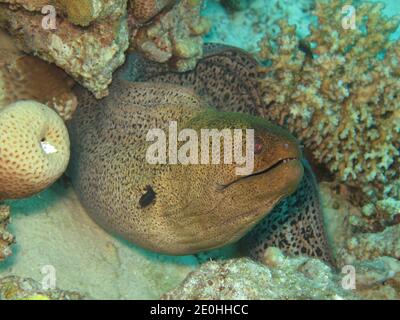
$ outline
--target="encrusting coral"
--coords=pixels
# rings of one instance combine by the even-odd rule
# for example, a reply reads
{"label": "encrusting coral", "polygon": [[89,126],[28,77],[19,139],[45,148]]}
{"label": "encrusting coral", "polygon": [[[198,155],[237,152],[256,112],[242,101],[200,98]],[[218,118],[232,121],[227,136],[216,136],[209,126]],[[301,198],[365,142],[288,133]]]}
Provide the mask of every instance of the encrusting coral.
{"label": "encrusting coral", "polygon": [[374,198],[389,195],[400,199],[400,164],[399,160],[400,138],[400,42],[390,41],[390,36],[397,28],[400,22],[397,18],[388,19],[381,14],[382,4],[364,2],[356,7],[355,30],[349,27],[341,12],[344,5],[349,3],[343,0],[333,1],[317,1],[314,14],[318,19],[318,24],[310,25],[310,35],[299,41],[295,26],[291,26],[285,21],[280,21],[281,33],[273,38],[266,38],[262,41],[259,56],[265,63],[265,67],[260,70],[265,74],[260,81],[266,107],[261,112],[264,116],[288,128],[300,138],[316,160],[323,164],[343,182],[348,185],[363,188],[364,193]]}
{"label": "encrusting coral", "polygon": [[64,120],[70,119],[77,106],[77,99],[71,88],[75,82],[64,73],[61,69],[38,58],[24,54],[14,47],[12,43],[6,44],[10,39],[7,39],[7,35],[0,31],[0,109],[10,104],[20,100],[34,100],[43,103],[56,110]]}
{"label": "encrusting coral", "polygon": [[30,196],[43,190],[59,178],[66,169],[69,160],[70,150],[70,143],[67,129],[63,121],[55,111],[46,106],[34,101],[20,101],[0,109],[0,200],[22,198]]}
{"label": "encrusting coral", "polygon": [[29,278],[22,278],[15,276],[8,276],[0,279],[0,300],[82,300],[87,298],[80,293],[71,291],[65,291],[58,289],[45,289],[42,284]]}
{"label": "encrusting coral", "polygon": [[7,225],[9,224],[10,220],[10,209],[7,205],[0,203],[0,262],[6,259],[6,258],[12,254],[10,247],[15,241],[14,237],[11,233],[7,231]]}
{"label": "encrusting coral", "polygon": [[210,23],[207,19],[200,16],[202,0],[181,0],[168,11],[162,12],[152,20],[150,24],[142,27],[135,33],[133,33],[132,42],[133,48],[140,52],[148,59],[162,63],[167,62],[173,68],[179,71],[186,71],[194,68],[199,58],[201,58],[203,53],[203,41],[202,36],[209,31]]}

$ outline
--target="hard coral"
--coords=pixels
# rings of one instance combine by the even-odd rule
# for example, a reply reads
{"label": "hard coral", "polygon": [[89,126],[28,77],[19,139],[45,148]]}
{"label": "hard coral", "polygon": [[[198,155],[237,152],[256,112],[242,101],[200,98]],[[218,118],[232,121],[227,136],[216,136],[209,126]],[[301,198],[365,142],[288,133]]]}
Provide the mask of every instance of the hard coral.
{"label": "hard coral", "polygon": [[9,256],[12,254],[10,247],[14,242],[14,236],[10,233],[7,230],[7,225],[9,224],[10,220],[10,210],[8,206],[0,203],[0,262],[4,260]]}
{"label": "hard coral", "polygon": [[[35,57],[26,55],[13,48],[3,46],[0,50],[0,108],[20,100],[34,100],[43,103],[56,110],[64,120],[70,119],[77,106],[77,99],[71,89],[75,82],[70,78],[59,68],[43,61]],[[0,30],[0,43],[3,38]]]}
{"label": "hard coral", "polygon": [[179,71],[186,71],[194,68],[198,60],[202,55],[203,40],[202,35],[208,32],[210,25],[208,20],[200,16],[201,5],[202,1],[196,0],[182,0],[169,10],[161,13],[152,20],[149,25],[143,26],[133,35],[132,42],[133,47],[149,59],[161,63],[168,62],[170,66]]}
{"label": "hard coral", "polygon": [[68,164],[70,152],[70,144],[67,130],[63,121],[56,112],[46,106],[34,101],[19,101],[0,110],[0,200],[21,198],[30,196],[43,190],[61,176]]}
{"label": "hard coral", "polygon": [[388,39],[400,24],[398,19],[389,20],[381,15],[382,4],[364,3],[356,7],[356,29],[344,28],[342,24],[342,7],[349,2],[347,0],[317,1],[314,15],[318,18],[318,24],[310,26],[310,36],[299,41],[296,35],[296,27],[288,25],[284,20],[279,23],[281,34],[273,38],[266,38],[261,43],[260,58],[265,61],[266,67],[262,70],[265,75],[260,81],[266,107],[261,112],[264,116],[280,123],[296,133],[318,162],[322,163],[342,181],[351,186],[361,186],[368,195],[380,197],[384,194],[392,194],[400,198],[400,164],[399,160],[400,134],[400,41],[394,42]]}
{"label": "hard coral", "polygon": [[124,53],[129,45],[128,29],[126,16],[92,24],[86,28],[77,27],[61,17],[57,19],[57,29],[49,31],[42,28],[42,21],[43,17],[41,13],[32,13],[23,9],[13,10],[5,4],[0,4],[0,26],[9,31],[16,41],[19,48],[27,53],[36,55],[43,59],[58,66],[63,69],[77,81],[94,93],[96,97],[100,98],[108,94],[107,88],[112,79],[112,72],[123,63],[125,59]]}

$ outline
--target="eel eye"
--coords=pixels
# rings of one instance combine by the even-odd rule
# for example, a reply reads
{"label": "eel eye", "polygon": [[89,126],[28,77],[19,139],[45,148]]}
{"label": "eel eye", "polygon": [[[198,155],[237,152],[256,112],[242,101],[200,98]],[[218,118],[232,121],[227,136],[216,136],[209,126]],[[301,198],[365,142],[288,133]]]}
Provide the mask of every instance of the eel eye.
{"label": "eel eye", "polygon": [[151,186],[146,186],[146,190],[145,194],[142,195],[139,201],[139,205],[143,208],[149,205],[155,200],[156,196],[156,194]]}
{"label": "eel eye", "polygon": [[257,137],[255,137],[254,144],[254,153],[256,154],[260,154],[262,152],[263,148],[263,142],[261,138]]}

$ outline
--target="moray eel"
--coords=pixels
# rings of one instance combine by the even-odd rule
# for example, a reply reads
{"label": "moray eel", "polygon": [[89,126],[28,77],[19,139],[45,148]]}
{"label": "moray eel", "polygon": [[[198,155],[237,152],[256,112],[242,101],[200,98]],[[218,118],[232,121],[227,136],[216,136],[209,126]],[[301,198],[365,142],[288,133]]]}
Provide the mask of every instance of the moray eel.
{"label": "moray eel", "polygon": [[[98,101],[83,87],[77,88],[79,107],[69,125],[72,145],[72,160],[68,171],[81,202],[95,221],[107,230],[143,247],[157,252],[176,255],[190,254],[223,246],[238,240],[251,230],[245,238],[245,247],[253,257],[260,258],[266,247],[272,245],[280,247],[288,254],[306,254],[330,260],[330,253],[325,237],[315,180],[308,166],[302,164],[302,155],[298,142],[288,131],[254,115],[263,109],[257,88],[257,61],[241,50],[219,45],[206,45],[204,57],[193,71],[178,74],[168,70],[167,66],[147,61],[135,54],[128,55],[127,62],[115,75],[108,97]],[[158,128],[167,131],[171,121],[177,121],[178,129],[191,128],[200,135],[200,129],[254,129],[254,172],[245,176],[237,176],[235,170],[238,164],[149,164],[145,157],[150,142],[145,140],[149,129]]]}

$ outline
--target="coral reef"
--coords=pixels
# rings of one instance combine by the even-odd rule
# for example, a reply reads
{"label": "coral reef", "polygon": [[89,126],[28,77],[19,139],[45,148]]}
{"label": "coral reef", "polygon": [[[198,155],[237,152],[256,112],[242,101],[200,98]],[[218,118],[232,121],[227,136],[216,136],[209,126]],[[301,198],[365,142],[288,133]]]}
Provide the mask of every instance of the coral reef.
{"label": "coral reef", "polygon": [[[0,109],[9,104],[22,100],[34,100],[47,105],[57,111],[64,120],[70,119],[77,106],[77,100],[71,89],[74,83],[60,68],[45,62],[36,57],[25,55],[17,50],[10,41],[5,34],[0,32]],[[6,41],[10,45],[5,45]]]}
{"label": "coral reef", "polygon": [[340,269],[347,265],[353,266],[356,273],[357,283],[357,294],[368,299],[400,299],[399,285],[400,275],[400,263],[398,259],[399,249],[399,221],[385,212],[374,209],[370,210],[353,205],[343,194],[344,185],[338,186],[334,183],[322,182],[320,186],[322,203],[324,210],[325,224],[330,244],[335,258],[336,266]]}
{"label": "coral reef", "polygon": [[168,62],[171,67],[179,71],[186,71],[194,68],[198,59],[202,56],[203,41],[202,36],[209,31],[210,25],[208,20],[200,16],[201,0],[182,0],[174,6],[168,11],[162,12],[148,25],[141,27],[138,31],[133,34],[132,41],[133,48],[140,52],[148,59],[162,63]]}
{"label": "coral reef", "polygon": [[361,233],[354,236],[347,240],[346,243],[347,248],[351,253],[354,258],[359,259],[369,259],[381,256],[389,256],[400,260],[400,224],[386,228],[382,232],[366,233]]}
{"label": "coral reef", "polygon": [[99,99],[109,94],[107,88],[112,80],[112,74],[125,60],[124,52],[128,49],[130,39],[132,48],[142,53],[148,58],[158,62],[168,62],[170,66],[179,71],[184,71],[194,68],[197,61],[202,55],[203,35],[208,31],[210,26],[207,19],[200,17],[201,0],[190,0],[174,1],[170,0],[132,1],[127,6],[127,0],[56,0],[46,3],[54,5],[57,13],[55,30],[48,30],[42,27],[44,17],[40,11],[44,3],[40,1],[34,2],[23,0],[0,0],[0,26],[8,31],[15,39],[19,48],[29,54],[33,54],[46,61],[55,64],[92,92]]}
{"label": "coral reef", "polygon": [[352,299],[357,298],[351,292],[343,290],[337,283],[331,268],[319,260],[302,257],[292,258],[285,257],[281,251],[275,248],[269,248],[266,252],[267,257],[265,261],[266,265],[259,264],[247,258],[233,259],[222,261],[211,261],[204,264],[198,269],[190,274],[180,286],[162,296],[162,299],[257,299]]}
{"label": "coral reef", "polygon": [[391,195],[400,199],[399,185],[400,113],[400,84],[398,80],[400,73],[400,43],[388,40],[398,26],[400,21],[394,18],[389,20],[381,14],[382,5],[364,2],[356,7],[356,29],[344,28],[342,22],[341,8],[348,2],[341,0],[333,1],[317,1],[314,14],[318,19],[318,24],[310,25],[310,35],[300,41],[296,34],[296,28],[282,19],[279,24],[282,33],[274,38],[268,37],[262,41],[259,56],[267,65],[261,70],[265,76],[259,81],[264,94],[265,109],[260,111],[264,116],[281,124],[297,134],[319,163],[325,164],[328,169],[349,186],[362,187],[365,193],[371,196]]}
{"label": "coral reef", "polygon": [[270,247],[265,252],[263,264],[257,263],[247,258],[232,259],[223,261],[211,261],[202,265],[196,270],[190,273],[181,285],[163,295],[161,299],[216,299],[220,300],[231,299],[235,300],[240,299],[383,299],[400,299],[398,289],[400,282],[400,262],[394,258],[382,257],[372,260],[355,262],[352,266],[355,270],[354,279],[349,282],[348,273],[345,268],[342,272],[337,272],[319,260],[306,257],[296,257],[292,258],[285,256],[278,248]]}
{"label": "coral reef", "polygon": [[35,101],[20,101],[0,109],[0,144],[1,148],[0,159],[0,200],[26,197],[41,191],[50,185],[62,175],[66,168],[69,160],[70,144],[67,129],[63,121],[55,111]]}
{"label": "coral reef", "polygon": [[108,94],[107,88],[112,79],[112,72],[123,63],[125,59],[124,53],[129,45],[128,25],[126,16],[95,23],[86,28],[76,26],[65,19],[57,18],[57,29],[49,31],[42,28],[42,22],[43,16],[39,13],[33,14],[25,10],[13,10],[5,4],[0,4],[0,27],[4,28],[11,33],[20,49],[27,53],[36,55],[46,61],[56,64],[84,86],[94,93],[96,97],[100,98]]}
{"label": "coral reef", "polygon": [[59,290],[59,289],[44,290],[41,284],[29,278],[22,278],[14,276],[8,276],[0,279],[0,300],[82,300],[87,298],[81,294],[77,292]]}
{"label": "coral reef", "polygon": [[14,236],[6,230],[8,225],[10,221],[10,209],[7,205],[0,203],[0,262],[4,260],[13,253],[12,252],[10,248],[10,247],[15,241]]}

